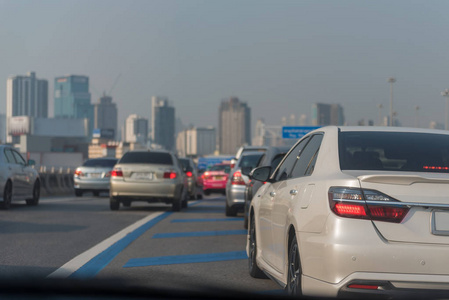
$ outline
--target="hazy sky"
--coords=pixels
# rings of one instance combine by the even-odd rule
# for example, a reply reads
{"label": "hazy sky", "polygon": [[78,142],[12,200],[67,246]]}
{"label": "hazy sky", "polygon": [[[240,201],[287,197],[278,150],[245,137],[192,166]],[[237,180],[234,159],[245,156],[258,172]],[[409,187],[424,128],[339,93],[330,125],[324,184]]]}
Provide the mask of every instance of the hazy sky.
{"label": "hazy sky", "polygon": [[118,106],[120,126],[127,115],[134,113],[149,118],[151,95],[167,96],[176,107],[176,114],[184,123],[198,126],[217,125],[218,107],[222,99],[235,96],[248,103],[252,110],[252,119],[264,118],[268,125],[279,125],[283,116],[306,114],[310,123],[311,104],[315,102],[342,104],[348,125],[355,125],[359,119],[371,119],[378,123],[378,105],[383,104],[382,115],[387,115],[390,102],[388,77],[393,76],[397,78],[394,88],[394,107],[403,126],[415,126],[415,107],[419,104],[419,124],[427,128],[430,121],[445,122],[445,100],[440,93],[449,86],[449,1],[334,1],[260,1],[169,1],[128,1],[0,0],[0,79],[0,112],[5,113],[6,81],[9,75],[22,75],[34,70],[38,78],[49,80],[51,115],[53,111],[53,81],[56,76],[72,74],[89,76],[92,102],[96,102],[103,91],[109,92],[116,78],[121,75],[111,94]]}

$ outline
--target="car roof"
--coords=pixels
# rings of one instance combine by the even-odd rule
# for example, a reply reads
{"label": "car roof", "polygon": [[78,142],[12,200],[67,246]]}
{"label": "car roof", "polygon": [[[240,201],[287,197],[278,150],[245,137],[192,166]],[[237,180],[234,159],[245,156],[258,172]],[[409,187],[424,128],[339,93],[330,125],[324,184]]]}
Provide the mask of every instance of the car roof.
{"label": "car roof", "polygon": [[449,135],[449,131],[438,129],[417,128],[407,127],[401,127],[369,126],[326,126],[317,129],[311,132],[312,133],[317,132],[321,132],[330,130],[334,130],[336,129],[342,132],[351,132],[349,131],[356,132],[354,131],[363,132],[408,132],[423,133],[438,134],[442,134]]}

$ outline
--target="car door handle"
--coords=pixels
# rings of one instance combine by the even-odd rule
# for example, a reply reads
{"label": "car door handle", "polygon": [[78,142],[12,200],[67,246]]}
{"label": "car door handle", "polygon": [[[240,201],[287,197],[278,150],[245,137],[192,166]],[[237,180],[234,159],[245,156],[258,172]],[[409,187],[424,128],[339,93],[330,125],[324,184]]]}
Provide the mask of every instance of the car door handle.
{"label": "car door handle", "polygon": [[290,195],[294,196],[298,194],[298,191],[294,189],[292,190],[290,190]]}
{"label": "car door handle", "polygon": [[270,191],[270,196],[273,197],[277,196],[276,195],[276,194],[273,190],[271,193]]}

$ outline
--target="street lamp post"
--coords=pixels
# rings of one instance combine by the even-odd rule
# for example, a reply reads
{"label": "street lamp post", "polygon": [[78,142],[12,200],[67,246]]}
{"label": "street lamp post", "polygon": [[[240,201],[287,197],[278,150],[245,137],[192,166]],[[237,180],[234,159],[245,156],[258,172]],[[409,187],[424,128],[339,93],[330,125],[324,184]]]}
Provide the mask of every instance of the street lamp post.
{"label": "street lamp post", "polygon": [[387,80],[390,84],[390,115],[389,126],[393,126],[394,122],[393,124],[393,83],[397,81],[396,80],[394,77],[391,77]]}
{"label": "street lamp post", "polygon": [[381,113],[383,106],[384,105],[380,104],[378,105],[379,113],[379,118],[378,116],[379,120],[378,120],[379,122],[379,126],[382,126],[382,111]]}
{"label": "street lamp post", "polygon": [[416,113],[415,126],[417,128],[419,128],[419,111],[420,107],[418,106],[419,105],[415,106]]}
{"label": "street lamp post", "polygon": [[449,130],[449,89],[446,89],[440,94],[444,97],[446,97],[446,116],[445,129],[448,130]]}

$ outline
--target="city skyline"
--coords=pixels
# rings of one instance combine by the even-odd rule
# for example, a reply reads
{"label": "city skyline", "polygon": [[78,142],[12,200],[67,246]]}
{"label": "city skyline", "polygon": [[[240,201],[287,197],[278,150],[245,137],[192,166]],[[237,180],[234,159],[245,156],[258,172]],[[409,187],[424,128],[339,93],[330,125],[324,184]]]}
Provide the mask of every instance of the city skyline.
{"label": "city skyline", "polygon": [[[347,124],[356,125],[361,119],[378,121],[378,105],[383,104],[382,116],[389,115],[390,86],[386,79],[393,77],[397,79],[394,85],[394,108],[403,126],[415,126],[415,107],[419,106],[419,125],[428,128],[431,121],[445,123],[445,99],[440,95],[449,85],[449,42],[444,38],[449,21],[444,12],[449,8],[447,1],[433,1],[424,3],[417,1],[272,1],[156,1],[81,0],[77,1],[23,1],[1,0],[0,5],[0,35],[7,44],[0,57],[0,78],[33,70],[42,78],[52,79],[63,74],[79,74],[89,76],[92,99],[98,99],[105,91],[113,96],[119,111],[119,124],[123,124],[125,117],[136,112],[149,118],[151,95],[164,95],[170,98],[184,124],[216,127],[217,102],[224,97],[237,96],[252,107],[253,123],[263,117],[267,124],[278,124],[283,116],[307,114],[311,120],[311,103],[339,103],[345,108]],[[0,85],[0,95],[6,95],[6,85]],[[0,107],[5,108],[6,97],[0,97]],[[53,108],[53,96],[49,96],[49,108]],[[49,91],[55,90],[50,79]]]}

